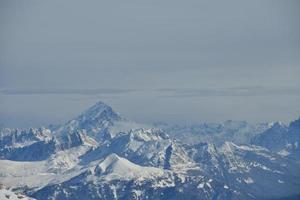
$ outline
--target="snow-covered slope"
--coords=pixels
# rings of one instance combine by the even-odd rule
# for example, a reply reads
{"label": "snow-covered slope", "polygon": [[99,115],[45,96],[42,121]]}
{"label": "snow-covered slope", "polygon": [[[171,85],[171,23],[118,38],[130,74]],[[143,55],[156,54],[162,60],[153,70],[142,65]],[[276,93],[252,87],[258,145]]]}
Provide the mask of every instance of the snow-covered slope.
{"label": "snow-covered slope", "polygon": [[27,197],[27,196],[17,192],[15,192],[11,190],[6,188],[2,185],[0,185],[0,200],[21,200],[19,199],[26,200],[34,200],[33,198]]}
{"label": "snow-covered slope", "polygon": [[241,197],[244,195],[236,194],[232,190],[228,188],[221,183],[196,174],[194,175],[183,174],[179,172],[172,171],[159,168],[140,166],[131,162],[130,161],[115,154],[111,154],[101,161],[93,162],[88,168],[79,175],[57,185],[58,184],[49,185],[34,193],[33,196],[38,199],[47,199],[51,198],[58,199],[113,199],[190,199],[210,199],[215,198],[225,199],[229,197]]}
{"label": "snow-covered slope", "polygon": [[[297,191],[300,186],[300,176],[299,165],[296,163],[286,159],[275,153],[273,153],[264,148],[256,146],[244,145],[240,146],[230,142],[226,142],[219,148],[212,144],[203,143],[192,146],[186,146],[186,149],[190,157],[197,163],[200,168],[200,171],[214,179],[221,180],[229,187],[237,191],[246,191],[257,198],[274,198],[278,196],[284,196],[290,194],[297,194]],[[273,189],[277,188],[271,193],[266,194],[265,191],[270,191]]]}
{"label": "snow-covered slope", "polygon": [[95,169],[94,167],[94,172],[99,175],[105,175],[105,178],[109,180],[114,179],[120,180],[121,179],[125,179],[129,180],[133,178],[140,178],[144,177],[147,178],[153,176],[160,176],[163,174],[163,170],[159,169],[160,168],[149,167],[145,167],[135,164],[124,158],[120,157],[116,154],[109,154],[103,161],[96,165]]}

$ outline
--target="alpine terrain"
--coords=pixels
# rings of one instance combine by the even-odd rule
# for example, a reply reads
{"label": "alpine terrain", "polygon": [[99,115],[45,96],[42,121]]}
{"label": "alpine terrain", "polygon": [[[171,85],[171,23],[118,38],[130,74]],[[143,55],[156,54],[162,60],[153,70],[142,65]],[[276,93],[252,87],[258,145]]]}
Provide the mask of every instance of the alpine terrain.
{"label": "alpine terrain", "polygon": [[190,125],[177,125],[160,122],[148,125],[133,122],[123,117],[103,102],[98,102],[78,116],[64,124],[53,126],[26,129],[0,128],[0,199],[74,200],[94,200],[98,199],[109,200],[116,199],[120,200],[135,199],[187,199],[290,199],[300,199],[300,119],[294,121],[287,125],[279,122],[255,124],[250,124],[244,121],[226,121],[222,124],[214,123],[202,123]]}

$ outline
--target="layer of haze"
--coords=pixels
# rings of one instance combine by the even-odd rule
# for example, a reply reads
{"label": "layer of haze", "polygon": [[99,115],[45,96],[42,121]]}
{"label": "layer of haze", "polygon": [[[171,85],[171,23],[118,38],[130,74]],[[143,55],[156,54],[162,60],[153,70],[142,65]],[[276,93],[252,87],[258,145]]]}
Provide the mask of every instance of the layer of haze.
{"label": "layer of haze", "polygon": [[288,122],[300,117],[300,1],[253,0],[249,1],[150,0],[103,1],[51,0],[46,1],[24,0],[5,0],[0,3],[0,123],[6,126],[22,127],[46,125],[50,123],[61,123],[75,116],[99,100],[104,101],[126,117],[141,122],[165,121],[179,123],[194,123],[203,121],[246,120],[253,122],[280,121]]}

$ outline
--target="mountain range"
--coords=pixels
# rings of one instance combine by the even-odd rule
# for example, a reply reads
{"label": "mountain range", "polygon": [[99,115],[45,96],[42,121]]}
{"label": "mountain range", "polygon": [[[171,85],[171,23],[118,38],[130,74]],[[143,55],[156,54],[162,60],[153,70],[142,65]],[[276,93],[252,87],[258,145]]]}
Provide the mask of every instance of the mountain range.
{"label": "mountain range", "polygon": [[176,125],[159,122],[149,125],[142,124],[131,121],[122,116],[103,102],[98,102],[75,118],[63,124],[54,126],[26,129],[0,128],[0,183],[10,189],[5,191],[22,193],[30,198],[41,200],[114,199],[210,199],[300,199],[300,118],[287,125],[279,122],[263,123],[253,125],[243,121],[227,121],[223,123],[202,123],[190,125]]}

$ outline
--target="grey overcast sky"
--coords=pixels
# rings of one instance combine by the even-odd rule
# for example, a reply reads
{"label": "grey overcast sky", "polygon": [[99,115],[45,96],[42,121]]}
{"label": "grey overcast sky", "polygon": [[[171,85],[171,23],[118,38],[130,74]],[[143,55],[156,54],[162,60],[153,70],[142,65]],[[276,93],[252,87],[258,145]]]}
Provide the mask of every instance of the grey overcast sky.
{"label": "grey overcast sky", "polygon": [[251,122],[280,121],[288,122],[300,117],[300,1],[253,0],[249,1],[150,0],[79,1],[75,0],[2,0],[0,7],[0,123],[6,126],[23,127],[46,125],[50,123],[61,123],[75,116],[99,100],[104,101],[127,118],[141,122],[163,121],[181,123],[211,121],[223,121],[228,119],[247,120]]}

